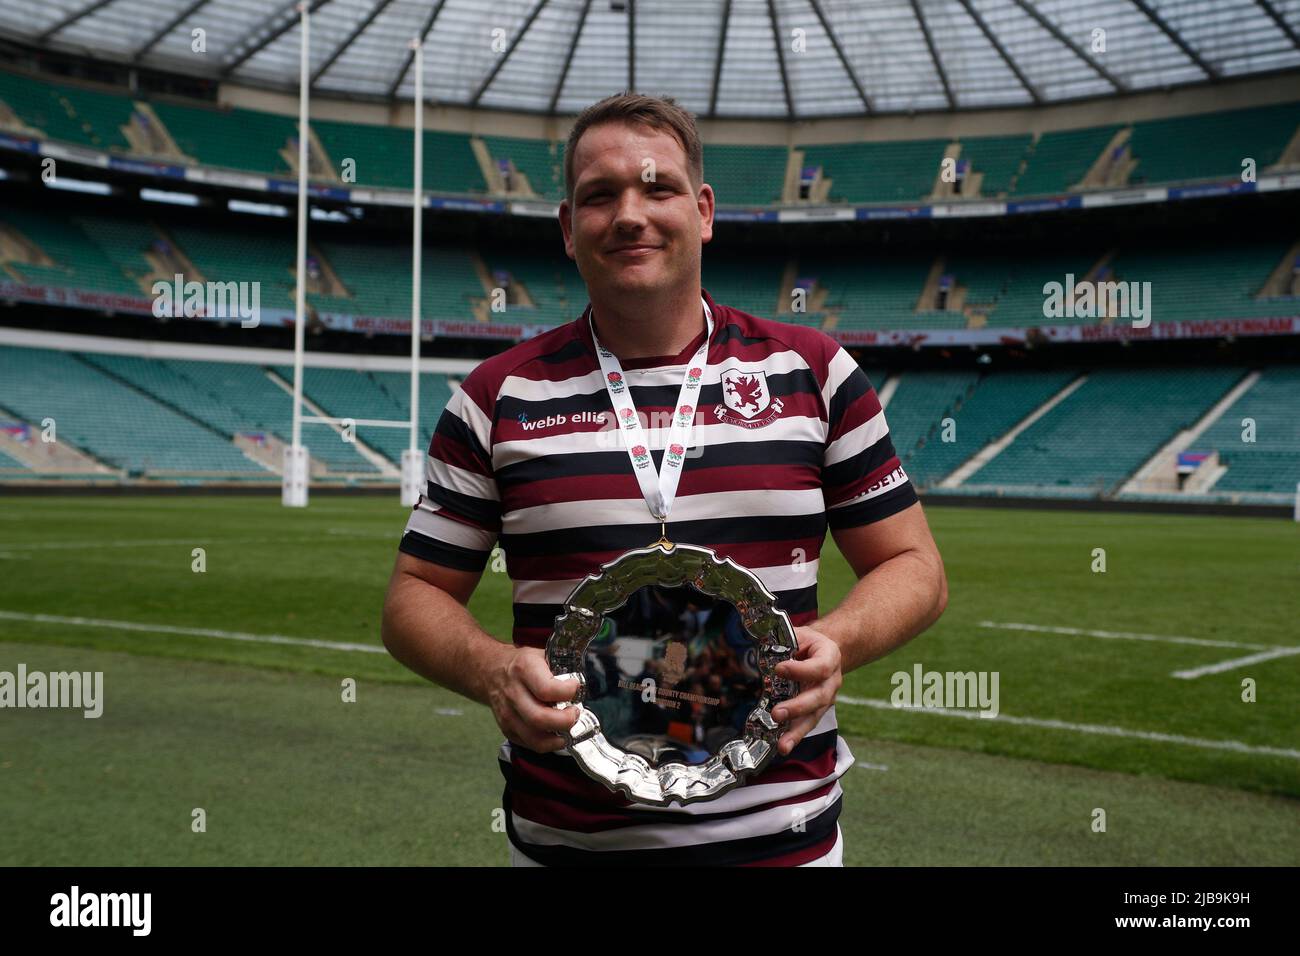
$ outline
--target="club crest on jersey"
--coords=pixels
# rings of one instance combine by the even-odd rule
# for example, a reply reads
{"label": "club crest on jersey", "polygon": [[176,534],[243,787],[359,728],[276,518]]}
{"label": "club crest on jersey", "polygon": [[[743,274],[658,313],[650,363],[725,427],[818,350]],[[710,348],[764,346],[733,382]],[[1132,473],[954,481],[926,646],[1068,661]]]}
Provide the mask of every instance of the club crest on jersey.
{"label": "club crest on jersey", "polygon": [[613,394],[620,394],[625,390],[626,386],[619,372],[609,372],[607,378],[610,389]]}
{"label": "club crest on jersey", "polygon": [[646,464],[650,461],[650,457],[644,445],[634,445],[631,450],[634,463],[638,466],[642,466]]}
{"label": "club crest on jersey", "polygon": [[673,444],[669,446],[667,456],[668,462],[675,465],[681,461],[685,450],[681,444]]}
{"label": "club crest on jersey", "polygon": [[769,424],[777,418],[783,407],[782,399],[770,397],[764,370],[746,371],[734,368],[722,371],[721,382],[723,389],[723,403],[715,407],[715,414],[720,422],[748,428],[758,428]]}

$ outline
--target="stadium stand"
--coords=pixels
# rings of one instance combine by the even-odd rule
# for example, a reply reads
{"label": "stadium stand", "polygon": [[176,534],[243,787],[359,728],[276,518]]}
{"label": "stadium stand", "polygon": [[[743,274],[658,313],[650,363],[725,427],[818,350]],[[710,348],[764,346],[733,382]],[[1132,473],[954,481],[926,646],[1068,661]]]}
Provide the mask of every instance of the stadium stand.
{"label": "stadium stand", "polygon": [[987,197],[995,197],[1008,193],[1013,179],[1018,173],[1032,139],[1031,134],[1022,135],[979,137],[962,137],[960,158],[971,161],[973,172],[983,173],[980,195]]}
{"label": "stadium stand", "polygon": [[[1234,402],[1207,431],[1195,441],[1193,448],[1218,451],[1221,463],[1227,465],[1227,470],[1213,486],[1212,491],[1266,492],[1293,495],[1300,480],[1300,368],[1292,366],[1265,369],[1257,382]],[[1247,418],[1254,423],[1253,442],[1243,441]]]}
{"label": "stadium stand", "polygon": [[769,205],[781,202],[789,151],[782,146],[705,144],[703,152],[704,179],[713,187],[717,203],[731,205]]}
{"label": "stadium stand", "polygon": [[[292,438],[292,402],[289,394],[268,377],[265,368],[249,364],[167,359],[166,364],[214,399],[228,406],[237,417],[240,431],[262,430],[272,433],[287,444]],[[313,459],[324,464],[333,473],[364,474],[376,472],[376,467],[357,452],[355,446],[342,441],[340,435],[322,424],[304,425],[303,440]]]}
{"label": "stadium stand", "polygon": [[0,71],[0,100],[7,104],[27,125],[40,131],[51,139],[102,150],[125,151],[130,147],[120,128],[129,121],[134,107],[130,97],[61,84],[51,83],[23,75]]}
{"label": "stadium stand", "polygon": [[156,113],[183,152],[201,164],[244,171],[285,175],[291,168],[280,153],[297,136],[296,118],[249,109],[189,106],[168,102],[153,103]]}
{"label": "stadium stand", "polygon": [[1129,181],[1149,183],[1216,177],[1237,177],[1241,176],[1243,157],[1255,159],[1258,171],[1275,164],[1300,124],[1300,102],[1148,121],[1134,124],[1129,148],[1137,163]]}
{"label": "stadium stand", "polygon": [[[1077,372],[1066,370],[1047,371],[1009,371],[984,376],[962,397],[961,392],[967,376],[957,374],[946,388],[935,387],[935,393],[958,396],[952,405],[941,410],[938,417],[926,423],[923,414],[914,417],[903,411],[915,398],[917,373],[905,373],[900,384],[901,397],[891,403],[888,415],[892,434],[898,434],[897,418],[909,419],[910,434],[920,433],[922,437],[918,444],[906,450],[905,469],[918,486],[925,488],[945,478],[987,445],[1003,436],[1076,377]],[[943,441],[943,416],[951,416],[954,424],[952,441]]]}
{"label": "stadium stand", "polygon": [[515,169],[526,177],[530,186],[537,196],[557,202],[564,198],[564,144],[554,141],[502,136],[482,136],[483,141],[494,161],[512,163]]}
{"label": "stadium stand", "polygon": [[1242,368],[1148,368],[1144,369],[1106,369],[1090,373],[1089,379],[967,479],[966,485],[1012,489],[1057,488],[1085,497],[1111,493],[1178,431],[1194,423],[1245,374]]}
{"label": "stadium stand", "polygon": [[162,475],[184,473],[268,474],[265,469],[245,456],[222,435],[158,401],[137,388],[82,361],[74,354],[50,350],[1,346],[0,351],[0,378],[4,383],[2,407],[32,423],[54,418],[59,440],[69,442],[107,464],[131,474]]}
{"label": "stadium stand", "polygon": [[920,448],[936,438],[942,419],[950,415],[973,390],[979,377],[977,372],[965,371],[909,371],[902,373],[898,385],[885,410],[894,447],[905,469],[910,472],[911,463]]}
{"label": "stadium stand", "polygon": [[30,243],[52,260],[51,266],[29,263],[10,263],[9,267],[27,282],[138,296],[141,290],[105,253],[76,222],[17,208],[0,209],[0,223],[14,228]]}
{"label": "stadium stand", "polygon": [[1102,151],[1122,127],[1113,125],[1108,126],[1046,132],[1040,135],[1029,151],[1025,170],[1015,181],[1010,190],[1012,195],[1021,196],[1065,193],[1080,183]]}
{"label": "stadium stand", "polygon": [[916,141],[822,144],[799,146],[805,152],[804,166],[821,166],[823,176],[832,179],[829,196],[833,200],[848,202],[917,202],[929,194],[940,171],[940,164],[949,141],[942,139]]}

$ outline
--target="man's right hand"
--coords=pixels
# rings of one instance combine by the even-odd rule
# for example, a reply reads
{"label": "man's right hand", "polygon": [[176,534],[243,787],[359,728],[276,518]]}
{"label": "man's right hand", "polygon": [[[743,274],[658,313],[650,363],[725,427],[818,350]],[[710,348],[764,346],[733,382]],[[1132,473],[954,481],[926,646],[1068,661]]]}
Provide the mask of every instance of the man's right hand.
{"label": "man's right hand", "polygon": [[489,676],[488,701],[498,725],[508,740],[539,753],[546,753],[563,749],[565,741],[561,733],[573,724],[577,716],[576,708],[556,709],[553,704],[572,699],[578,688],[577,681],[557,679],[551,672],[542,649],[511,646]]}

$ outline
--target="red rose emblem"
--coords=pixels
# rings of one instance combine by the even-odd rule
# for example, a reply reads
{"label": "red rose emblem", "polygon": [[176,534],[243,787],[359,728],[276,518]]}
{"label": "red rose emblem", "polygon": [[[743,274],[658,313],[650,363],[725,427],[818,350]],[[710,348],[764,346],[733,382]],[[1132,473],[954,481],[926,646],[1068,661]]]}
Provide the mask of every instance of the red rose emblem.
{"label": "red rose emblem", "polygon": [[684,452],[684,448],[679,444],[674,444],[670,446],[670,452],[675,455],[680,455]]}
{"label": "red rose emblem", "polygon": [[693,411],[693,407],[690,405],[683,405],[679,407],[679,413],[683,416],[687,416],[691,415]]}
{"label": "red rose emblem", "polygon": [[609,372],[607,378],[608,376],[609,381],[614,382],[621,381],[621,375],[617,372]]}
{"label": "red rose emblem", "polygon": [[639,457],[646,455],[646,448],[641,445],[635,445],[632,449],[633,455]]}
{"label": "red rose emblem", "polygon": [[702,375],[702,369],[698,367],[694,367],[689,370],[689,375],[692,377],[698,377]]}
{"label": "red rose emblem", "polygon": [[621,410],[621,414],[623,418],[629,418],[634,416],[635,414],[634,410],[630,408],[625,408]]}

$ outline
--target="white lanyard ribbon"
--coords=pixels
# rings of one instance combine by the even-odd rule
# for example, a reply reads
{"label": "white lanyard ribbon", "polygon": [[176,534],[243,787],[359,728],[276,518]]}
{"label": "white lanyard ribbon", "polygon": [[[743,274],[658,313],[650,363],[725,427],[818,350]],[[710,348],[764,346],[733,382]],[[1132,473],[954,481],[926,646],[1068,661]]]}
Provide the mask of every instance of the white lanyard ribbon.
{"label": "white lanyard ribbon", "polygon": [[714,327],[713,318],[707,302],[701,297],[706,319],[707,337],[688,363],[674,412],[660,471],[656,477],[653,459],[644,443],[645,439],[623,370],[616,356],[601,345],[596,335],[593,308],[589,316],[592,335],[617,424],[621,433],[647,506],[656,520],[666,521],[673,505],[694,423],[697,395],[708,368],[708,350]]}

